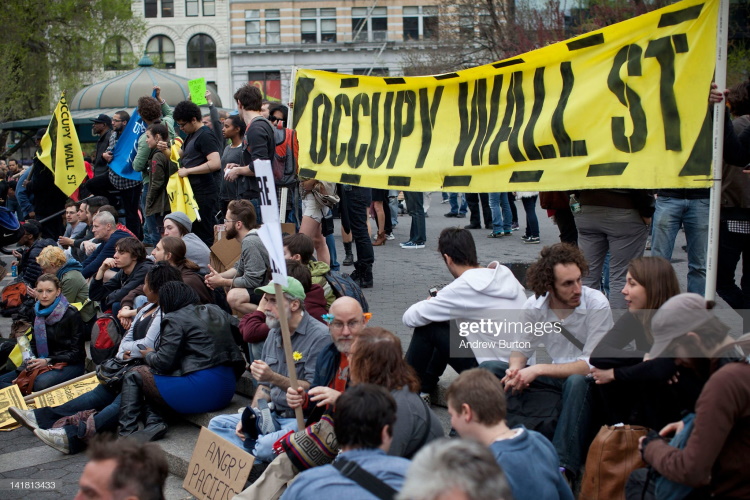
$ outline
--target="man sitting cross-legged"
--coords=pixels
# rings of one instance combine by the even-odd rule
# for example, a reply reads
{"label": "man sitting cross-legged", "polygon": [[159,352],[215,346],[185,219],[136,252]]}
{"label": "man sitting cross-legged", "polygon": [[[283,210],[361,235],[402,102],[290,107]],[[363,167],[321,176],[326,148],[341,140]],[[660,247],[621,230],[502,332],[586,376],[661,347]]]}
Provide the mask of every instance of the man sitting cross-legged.
{"label": "man sitting cross-legged", "polygon": [[241,414],[217,416],[210,421],[208,428],[228,440],[246,448],[260,461],[270,462],[274,457],[273,444],[290,430],[298,430],[294,412],[287,403],[286,392],[290,385],[280,326],[279,315],[286,314],[288,321],[295,361],[295,368],[300,386],[307,389],[312,381],[319,353],[330,343],[330,337],[325,326],[305,312],[303,304],[305,297],[304,289],[298,280],[288,277],[287,285],[282,288],[285,300],[286,311],[279,311],[273,283],[257,289],[256,293],[265,294],[267,324],[271,329],[262,351],[261,360],[254,361],[250,368],[252,375],[260,384],[250,406]]}
{"label": "man sitting cross-legged", "polygon": [[558,469],[558,456],[551,442],[541,434],[521,426],[510,429],[506,422],[506,401],[503,385],[490,371],[482,369],[473,369],[463,372],[450,386],[447,392],[448,410],[451,416],[451,424],[461,437],[475,440],[490,448],[505,474],[516,500],[558,499],[563,500],[573,500],[573,494]]}
{"label": "man sitting cross-legged", "polygon": [[[527,270],[527,284],[535,293],[524,304],[522,317],[524,325],[535,325],[534,331],[526,329],[521,337],[520,348],[511,354],[509,366],[501,362],[489,362],[481,365],[501,377],[506,390],[515,393],[534,388],[532,382],[539,380],[562,390],[562,410],[554,432],[553,444],[560,458],[560,466],[565,468],[566,477],[572,482],[579,474],[587,444],[591,421],[590,408],[590,390],[586,377],[591,369],[588,360],[594,348],[613,325],[609,302],[601,292],[582,285],[582,278],[589,270],[582,252],[577,247],[563,243],[559,243],[542,249],[539,259]],[[526,365],[541,343],[545,346],[552,363]]]}

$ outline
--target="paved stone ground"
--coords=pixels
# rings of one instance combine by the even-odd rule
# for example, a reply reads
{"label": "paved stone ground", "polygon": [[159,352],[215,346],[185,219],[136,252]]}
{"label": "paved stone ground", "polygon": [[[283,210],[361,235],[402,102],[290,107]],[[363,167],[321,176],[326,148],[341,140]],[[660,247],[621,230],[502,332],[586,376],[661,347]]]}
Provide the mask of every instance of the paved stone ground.
{"label": "paved stone ground", "polygon": [[[373,314],[372,324],[394,331],[401,339],[405,350],[408,346],[411,333],[401,322],[402,313],[412,304],[427,297],[429,288],[435,284],[449,283],[452,279],[437,251],[437,236],[442,229],[454,225],[467,225],[470,219],[444,218],[450,206],[440,203],[441,197],[438,192],[431,195],[432,204],[427,221],[427,247],[422,250],[402,250],[397,243],[408,240],[410,221],[408,216],[399,217],[399,223],[394,232],[397,238],[384,246],[375,248],[376,260],[374,268],[375,287],[365,292]],[[86,461],[85,455],[65,456],[42,444],[27,430],[22,428],[11,432],[0,432],[0,499],[53,498],[72,498],[77,490],[77,483]],[[522,229],[507,238],[487,239],[488,230],[473,230],[480,262],[483,266],[495,259],[503,263],[527,263],[534,260],[543,246],[559,241],[557,228],[551,223],[544,210],[536,207],[541,229],[542,245],[527,245],[520,240],[525,226],[525,216],[521,203],[517,203]],[[8,479],[31,479],[56,481],[56,490],[44,492],[14,491],[7,488]],[[673,261],[683,291],[686,286],[686,254],[680,247],[685,244],[684,233],[679,233]],[[177,499],[190,497],[181,487],[181,479],[169,476],[167,499]],[[10,325],[9,319],[0,318],[0,332],[4,338],[8,336]],[[343,260],[343,249],[338,231],[338,220],[336,236],[339,260]],[[341,268],[346,273],[354,268]],[[11,279],[6,278],[3,285]]]}

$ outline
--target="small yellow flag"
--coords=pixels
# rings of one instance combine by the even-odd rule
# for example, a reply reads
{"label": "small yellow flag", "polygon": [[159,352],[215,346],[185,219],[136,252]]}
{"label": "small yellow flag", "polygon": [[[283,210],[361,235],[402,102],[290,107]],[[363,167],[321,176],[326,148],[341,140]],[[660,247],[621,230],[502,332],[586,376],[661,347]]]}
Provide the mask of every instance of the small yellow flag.
{"label": "small yellow flag", "polygon": [[86,177],[86,171],[82,152],[64,90],[41,142],[42,151],[37,155],[40,161],[46,165],[53,173],[55,178],[55,185],[68,196],[72,195]]}
{"label": "small yellow flag", "polygon": [[[175,212],[179,211],[185,213],[191,221],[200,220],[199,207],[194,197],[191,185],[188,178],[179,176],[178,171],[170,176],[167,186],[167,194],[169,198],[171,211]],[[182,143],[180,138],[172,146],[170,160],[179,164],[179,150]]]}

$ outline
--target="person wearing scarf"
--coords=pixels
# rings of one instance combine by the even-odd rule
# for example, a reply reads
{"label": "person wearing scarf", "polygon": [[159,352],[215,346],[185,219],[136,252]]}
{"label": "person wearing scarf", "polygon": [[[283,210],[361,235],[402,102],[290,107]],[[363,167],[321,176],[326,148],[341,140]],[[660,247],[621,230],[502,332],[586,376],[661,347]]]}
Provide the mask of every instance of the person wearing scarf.
{"label": "person wearing scarf", "polygon": [[84,347],[83,324],[80,313],[70,305],[62,292],[60,281],[53,274],[44,274],[37,279],[35,292],[37,299],[35,306],[36,317],[34,323],[31,346],[35,358],[29,359],[16,371],[0,376],[0,389],[10,386],[22,369],[35,370],[42,367],[56,365],[53,369],[38,375],[34,382],[34,391],[39,391],[72,379],[84,373],[85,351]]}
{"label": "person wearing scarf", "polygon": [[37,257],[37,263],[41,266],[43,273],[55,274],[60,281],[63,296],[67,299],[70,304],[87,304],[79,310],[85,326],[87,337],[96,319],[95,301],[89,301],[89,285],[82,273],[83,267],[77,260],[67,257],[61,248],[54,246],[46,246]]}

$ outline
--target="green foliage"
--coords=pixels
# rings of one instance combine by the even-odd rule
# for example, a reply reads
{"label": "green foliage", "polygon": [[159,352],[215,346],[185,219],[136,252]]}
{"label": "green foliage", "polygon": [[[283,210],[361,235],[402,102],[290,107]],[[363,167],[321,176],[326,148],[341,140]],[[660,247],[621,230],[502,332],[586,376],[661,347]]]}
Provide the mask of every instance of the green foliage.
{"label": "green foliage", "polygon": [[49,113],[64,88],[71,98],[88,73],[102,69],[104,65],[104,46],[108,38],[119,36],[132,40],[140,40],[146,28],[143,21],[133,17],[130,0],[5,0],[0,15],[0,28],[4,34],[0,58],[0,123]]}
{"label": "green foliage", "polygon": [[750,78],[750,46],[746,43],[739,42],[728,46],[727,71],[727,89]]}

